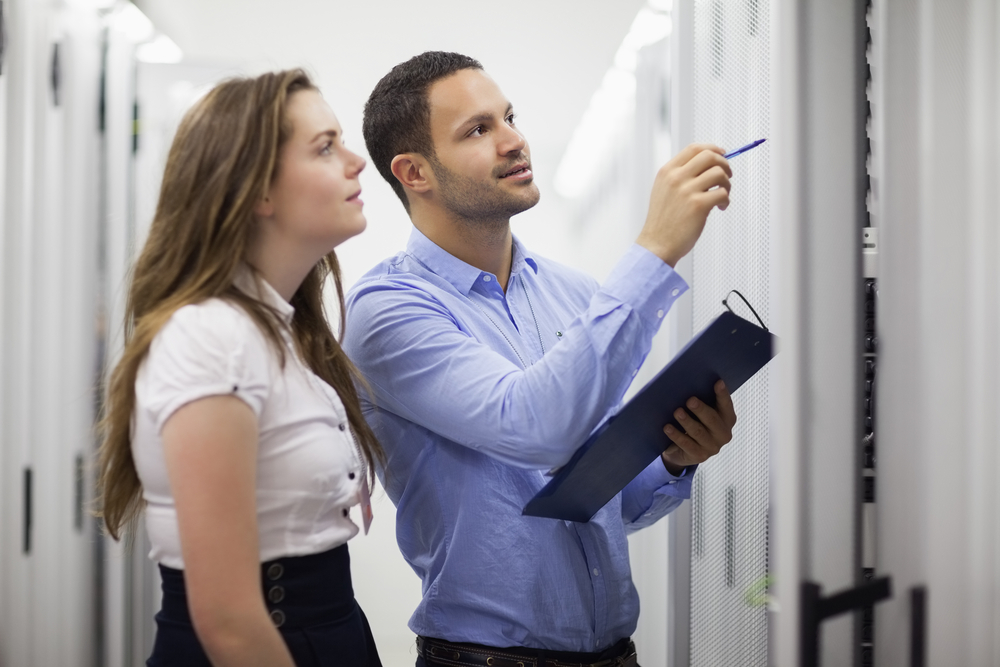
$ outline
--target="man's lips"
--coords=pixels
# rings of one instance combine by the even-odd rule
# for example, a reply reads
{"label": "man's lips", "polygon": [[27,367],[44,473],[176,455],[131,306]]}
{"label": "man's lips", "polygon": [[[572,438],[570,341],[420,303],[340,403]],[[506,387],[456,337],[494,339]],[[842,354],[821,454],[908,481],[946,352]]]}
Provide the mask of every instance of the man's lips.
{"label": "man's lips", "polygon": [[525,162],[517,164],[500,176],[501,179],[508,178],[526,178],[532,175],[529,163]]}

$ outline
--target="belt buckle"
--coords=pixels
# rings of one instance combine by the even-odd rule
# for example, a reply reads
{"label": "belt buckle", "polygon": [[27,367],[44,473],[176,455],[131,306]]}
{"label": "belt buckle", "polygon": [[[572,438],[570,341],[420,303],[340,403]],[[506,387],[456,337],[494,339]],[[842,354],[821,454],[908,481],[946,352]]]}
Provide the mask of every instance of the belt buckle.
{"label": "belt buckle", "polygon": [[635,650],[628,655],[623,657],[618,658],[616,663],[616,667],[638,667],[637,659],[637,655]]}
{"label": "belt buckle", "polygon": [[626,655],[616,658],[615,667],[638,667],[637,658],[637,651],[634,642],[629,641],[629,643]]}

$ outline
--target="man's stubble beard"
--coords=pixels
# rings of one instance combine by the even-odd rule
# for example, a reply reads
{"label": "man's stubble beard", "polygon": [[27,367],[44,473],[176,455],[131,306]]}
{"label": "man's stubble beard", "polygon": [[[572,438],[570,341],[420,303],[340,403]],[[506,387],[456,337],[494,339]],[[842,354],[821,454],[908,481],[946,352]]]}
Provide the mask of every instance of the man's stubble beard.
{"label": "man's stubble beard", "polygon": [[532,207],[538,203],[540,195],[536,187],[531,184],[524,186],[526,190],[533,192],[534,196],[517,196],[505,191],[499,187],[486,184],[449,169],[437,160],[432,158],[431,163],[438,182],[441,202],[452,215],[467,225],[468,231],[491,236],[498,233],[505,233],[511,217]]}

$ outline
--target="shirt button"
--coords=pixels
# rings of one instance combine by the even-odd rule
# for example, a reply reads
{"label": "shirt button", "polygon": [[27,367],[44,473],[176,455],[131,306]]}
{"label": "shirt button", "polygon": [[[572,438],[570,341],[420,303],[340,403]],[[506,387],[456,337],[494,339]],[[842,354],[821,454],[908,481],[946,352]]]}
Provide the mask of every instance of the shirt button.
{"label": "shirt button", "polygon": [[284,612],[278,609],[277,609],[270,612],[271,619],[275,626],[280,628],[285,622],[286,618]]}
{"label": "shirt button", "polygon": [[592,571],[595,577],[600,576],[600,572],[598,568],[594,568]]}
{"label": "shirt button", "polygon": [[674,288],[671,292],[671,295],[675,297],[679,295],[680,290],[678,288]]}
{"label": "shirt button", "polygon": [[285,591],[283,587],[279,586],[274,586],[269,589],[268,594],[268,600],[273,603],[277,604],[283,601],[285,597]]}
{"label": "shirt button", "polygon": [[343,515],[345,518],[348,517],[349,513],[349,509],[346,509],[346,508],[342,510]]}
{"label": "shirt button", "polygon": [[658,318],[662,318],[664,315],[664,311],[661,309],[657,311],[657,316]]}
{"label": "shirt button", "polygon": [[340,423],[338,427],[340,431],[345,431],[346,427],[347,426],[343,423]]}
{"label": "shirt button", "polygon": [[483,277],[483,281],[486,282],[491,282],[491,276],[487,275],[486,275]]}
{"label": "shirt button", "polygon": [[673,485],[677,483],[677,480],[672,480],[667,482],[669,483],[667,484]]}
{"label": "shirt button", "polygon": [[277,580],[283,576],[284,570],[282,563],[272,563],[267,570],[267,575],[270,580]]}

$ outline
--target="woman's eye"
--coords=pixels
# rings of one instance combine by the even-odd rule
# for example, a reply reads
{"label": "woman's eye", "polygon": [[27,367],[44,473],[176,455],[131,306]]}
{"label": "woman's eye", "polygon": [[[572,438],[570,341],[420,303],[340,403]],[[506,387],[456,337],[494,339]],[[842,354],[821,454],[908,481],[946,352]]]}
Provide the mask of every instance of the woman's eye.
{"label": "woman's eye", "polygon": [[333,148],[333,142],[327,142],[322,145],[320,152],[321,154],[326,155],[331,153]]}
{"label": "woman's eye", "polygon": [[507,116],[506,120],[509,124],[513,125],[516,117],[516,114],[512,113]]}

